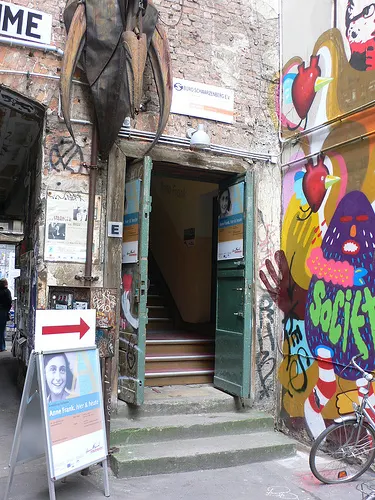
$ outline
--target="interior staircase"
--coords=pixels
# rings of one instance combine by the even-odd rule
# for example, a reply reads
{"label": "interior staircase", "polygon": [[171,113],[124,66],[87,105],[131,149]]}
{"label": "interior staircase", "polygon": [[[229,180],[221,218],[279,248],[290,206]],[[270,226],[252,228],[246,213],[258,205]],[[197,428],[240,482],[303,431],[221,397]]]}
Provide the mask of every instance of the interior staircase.
{"label": "interior staircase", "polygon": [[110,457],[112,471],[120,478],[228,467],[274,459],[280,459],[294,455],[296,451],[295,442],[274,429],[274,421],[271,416],[259,411],[238,407],[234,398],[207,385],[189,386],[162,387],[155,389],[145,387],[145,402],[140,408],[120,402],[117,414],[112,416],[110,442],[114,452]]}
{"label": "interior staircase", "polygon": [[180,318],[172,297],[154,259],[149,257],[149,281],[147,305],[148,309],[148,321],[146,335],[145,386],[158,386],[182,384],[199,384],[212,382],[214,370],[214,338],[208,328],[198,331],[184,328],[184,324]]}

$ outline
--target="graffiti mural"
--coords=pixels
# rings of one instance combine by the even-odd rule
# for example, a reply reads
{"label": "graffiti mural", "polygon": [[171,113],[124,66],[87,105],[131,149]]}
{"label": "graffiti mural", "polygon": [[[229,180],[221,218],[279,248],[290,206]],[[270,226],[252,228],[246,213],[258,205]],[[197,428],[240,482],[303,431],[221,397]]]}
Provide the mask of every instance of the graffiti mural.
{"label": "graffiti mural", "polygon": [[283,388],[282,419],[291,430],[306,429],[311,437],[316,437],[334,418],[352,411],[352,401],[359,402],[361,383],[357,370],[347,367],[352,356],[360,354],[357,362],[366,370],[375,370],[375,119],[372,109],[375,93],[373,82],[375,59],[372,55],[375,49],[375,5],[367,0],[336,0],[334,13],[326,0],[314,0],[314,9],[320,9],[323,17],[317,25],[305,24],[306,32],[298,47],[290,42],[298,15],[306,6],[291,0],[295,9],[289,5],[284,17],[283,34],[283,52],[285,56],[280,82],[279,120],[283,142],[282,230],[281,247],[272,258],[267,258],[258,274],[270,297],[283,314],[283,360],[278,368],[278,376]]}

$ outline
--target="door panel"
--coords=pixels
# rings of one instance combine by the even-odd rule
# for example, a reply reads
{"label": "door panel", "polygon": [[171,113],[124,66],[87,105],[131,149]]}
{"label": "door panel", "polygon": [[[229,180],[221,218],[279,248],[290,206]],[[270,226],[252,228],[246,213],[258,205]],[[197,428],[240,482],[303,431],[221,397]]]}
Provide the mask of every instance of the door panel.
{"label": "door panel", "polygon": [[[218,254],[217,271],[217,295],[215,351],[215,365],[214,386],[236,396],[245,397],[250,397],[250,381],[252,325],[253,248],[253,229],[254,225],[253,206],[253,178],[251,172],[247,172],[245,176],[237,176],[219,187],[219,206],[222,214],[219,218]],[[227,192],[224,202],[220,200],[220,194]]]}
{"label": "door panel", "polygon": [[120,400],[139,405],[143,403],[144,397],[146,332],[147,316],[148,256],[149,232],[149,216],[151,209],[151,200],[150,191],[152,164],[151,158],[147,157],[142,161],[127,167],[125,192],[126,196],[124,222],[121,309],[119,355],[119,362],[120,370],[118,387]]}

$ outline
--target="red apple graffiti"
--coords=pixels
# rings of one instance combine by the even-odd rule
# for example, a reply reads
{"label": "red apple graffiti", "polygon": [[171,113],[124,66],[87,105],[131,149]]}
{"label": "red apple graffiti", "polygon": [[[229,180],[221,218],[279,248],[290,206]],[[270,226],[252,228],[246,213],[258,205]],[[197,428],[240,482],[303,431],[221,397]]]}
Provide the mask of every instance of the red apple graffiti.
{"label": "red apple graffiti", "polygon": [[305,165],[306,171],[302,181],[302,186],[303,192],[310,207],[312,212],[317,212],[321,205],[328,189],[331,186],[341,179],[338,177],[329,175],[328,167],[324,163],[324,155],[319,155],[317,164],[315,166],[311,158]]}
{"label": "red apple graffiti", "polygon": [[305,64],[303,61],[298,67],[298,73],[294,80],[292,87],[292,97],[294,106],[301,120],[305,119],[316,95],[315,86],[316,80],[321,74],[321,70],[318,64],[319,60],[319,56],[311,56],[310,61],[310,66],[305,68]]}

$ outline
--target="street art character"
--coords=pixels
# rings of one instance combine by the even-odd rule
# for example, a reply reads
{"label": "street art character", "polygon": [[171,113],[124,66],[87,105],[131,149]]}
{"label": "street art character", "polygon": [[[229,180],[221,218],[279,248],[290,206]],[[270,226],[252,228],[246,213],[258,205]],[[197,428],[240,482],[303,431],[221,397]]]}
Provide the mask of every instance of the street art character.
{"label": "street art character", "polygon": [[[341,179],[339,177],[330,175],[327,167],[324,163],[324,155],[320,154],[316,166],[311,158],[305,166],[305,171],[300,171],[296,173],[294,187],[297,197],[301,202],[301,211],[304,212],[306,218],[318,211],[321,206],[329,188]],[[306,205],[308,205],[307,209],[302,208]]]}
{"label": "street art character", "polygon": [[364,194],[358,191],[350,192],[341,200],[329,225],[321,247],[313,249],[307,261],[312,277],[307,297],[305,317],[305,327],[310,350],[317,358],[319,370],[319,380],[304,405],[306,422],[315,438],[325,427],[323,419],[320,415],[324,407],[337,391],[335,374],[345,379],[355,380],[359,377],[356,370],[349,368],[344,369],[354,355],[361,354],[362,358],[358,362],[363,369],[371,371],[374,367],[375,313],[375,296],[373,259],[375,246],[375,216],[371,205]]}
{"label": "street art character", "polygon": [[351,54],[350,63],[353,68],[362,71],[375,70],[375,59],[374,55],[375,47],[375,4],[370,0],[349,0],[347,6],[345,19],[346,31],[346,37],[349,43]]}
{"label": "street art character", "polygon": [[[297,324],[303,338],[297,344],[307,343],[308,349],[304,346],[304,355],[315,360],[317,367],[316,381],[307,389],[307,383],[302,387],[305,391],[304,412],[305,421],[312,436],[316,437],[326,428],[322,412],[338,391],[337,378],[352,384],[355,395],[361,383],[358,379],[358,372],[352,368],[344,369],[354,355],[360,354],[362,357],[357,361],[364,370],[374,370],[375,346],[375,272],[374,263],[375,241],[375,215],[372,207],[366,196],[361,191],[352,191],[344,196],[338,205],[325,233],[320,247],[311,248],[306,264],[312,276],[307,294],[294,282],[284,252],[279,252],[274,256],[279,268],[277,273],[270,261],[266,263],[269,274],[277,286],[273,287],[263,271],[260,276],[273,299],[285,313],[285,334],[292,324]],[[337,409],[344,404],[338,398]],[[289,358],[295,354],[289,347]],[[303,302],[305,306],[304,314],[300,309]],[[291,339],[285,338],[287,345]]]}

